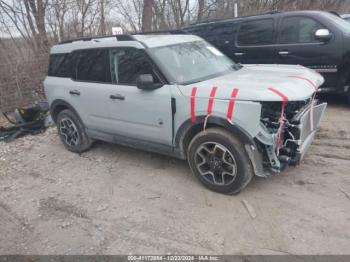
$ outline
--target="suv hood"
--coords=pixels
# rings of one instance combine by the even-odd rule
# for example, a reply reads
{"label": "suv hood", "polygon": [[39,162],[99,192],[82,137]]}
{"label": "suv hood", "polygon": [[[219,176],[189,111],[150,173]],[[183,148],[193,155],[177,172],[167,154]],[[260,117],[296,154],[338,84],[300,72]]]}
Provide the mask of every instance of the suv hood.
{"label": "suv hood", "polygon": [[201,98],[208,98],[213,85],[218,87],[215,97],[217,99],[230,99],[233,88],[238,88],[239,92],[237,96],[237,100],[262,101],[281,101],[281,97],[274,92],[268,89],[271,88],[275,89],[287,97],[289,101],[305,100],[311,97],[318,87],[323,84],[324,80],[322,76],[317,72],[302,66],[282,65],[246,65],[240,70],[194,84],[183,86],[179,86],[180,92],[185,96],[191,96],[192,87],[197,87],[196,97]]}

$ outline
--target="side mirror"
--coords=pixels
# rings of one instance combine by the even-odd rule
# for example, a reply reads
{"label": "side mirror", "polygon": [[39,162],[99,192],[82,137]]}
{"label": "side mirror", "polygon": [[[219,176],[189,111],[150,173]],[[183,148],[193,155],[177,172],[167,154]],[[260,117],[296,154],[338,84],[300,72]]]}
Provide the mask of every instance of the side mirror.
{"label": "side mirror", "polygon": [[159,88],[161,85],[154,82],[153,76],[150,74],[142,74],[138,76],[136,82],[138,88],[144,90],[153,90]]}
{"label": "side mirror", "polygon": [[315,33],[315,39],[325,42],[330,40],[332,37],[332,35],[328,29],[318,29]]}

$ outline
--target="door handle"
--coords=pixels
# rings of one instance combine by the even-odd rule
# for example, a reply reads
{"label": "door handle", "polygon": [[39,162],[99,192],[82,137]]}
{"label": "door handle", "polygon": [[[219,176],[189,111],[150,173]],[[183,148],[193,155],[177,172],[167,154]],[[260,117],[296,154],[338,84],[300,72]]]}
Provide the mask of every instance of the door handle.
{"label": "door handle", "polygon": [[246,54],[242,52],[241,52],[237,52],[233,54],[236,56],[242,56]]}
{"label": "door handle", "polygon": [[288,51],[279,51],[278,54],[282,56],[285,56],[290,54],[290,52]]}
{"label": "door handle", "polygon": [[78,95],[79,96],[80,95],[80,91],[76,90],[71,90],[70,89],[69,94],[74,95]]}
{"label": "door handle", "polygon": [[117,100],[123,100],[121,101],[125,100],[125,96],[119,95],[121,94],[117,94],[113,95],[110,95],[110,99]]}

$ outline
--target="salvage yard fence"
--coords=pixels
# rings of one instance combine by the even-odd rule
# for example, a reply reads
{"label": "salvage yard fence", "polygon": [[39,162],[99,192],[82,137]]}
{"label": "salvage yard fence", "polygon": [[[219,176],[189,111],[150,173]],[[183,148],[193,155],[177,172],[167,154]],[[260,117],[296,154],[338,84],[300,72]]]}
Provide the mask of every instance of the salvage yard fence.
{"label": "salvage yard fence", "polygon": [[14,63],[2,64],[0,66],[0,112],[8,112],[18,107],[26,106],[35,102],[45,100],[43,85],[44,79],[47,73],[48,60],[47,57],[38,57],[35,59],[18,61]]}

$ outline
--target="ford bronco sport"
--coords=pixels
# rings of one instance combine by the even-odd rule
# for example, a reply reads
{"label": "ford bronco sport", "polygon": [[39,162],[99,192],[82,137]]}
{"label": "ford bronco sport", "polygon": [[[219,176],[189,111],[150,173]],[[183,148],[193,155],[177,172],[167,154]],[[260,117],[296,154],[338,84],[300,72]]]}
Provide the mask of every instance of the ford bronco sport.
{"label": "ford bronco sport", "polygon": [[72,152],[80,153],[89,149],[94,140],[102,140],[186,159],[193,173],[206,187],[217,192],[230,194],[239,192],[247,185],[254,175],[264,177],[280,172],[288,166],[298,164],[305,154],[313,140],[326,106],[315,99],[314,95],[318,88],[324,81],[322,76],[316,72],[301,66],[277,65],[250,65],[242,66],[233,62],[214,47],[197,36],[189,35],[123,35],[114,37],[88,38],[64,42],[51,48],[49,71],[44,84],[53,119],[57,125],[60,138],[65,147]]}

